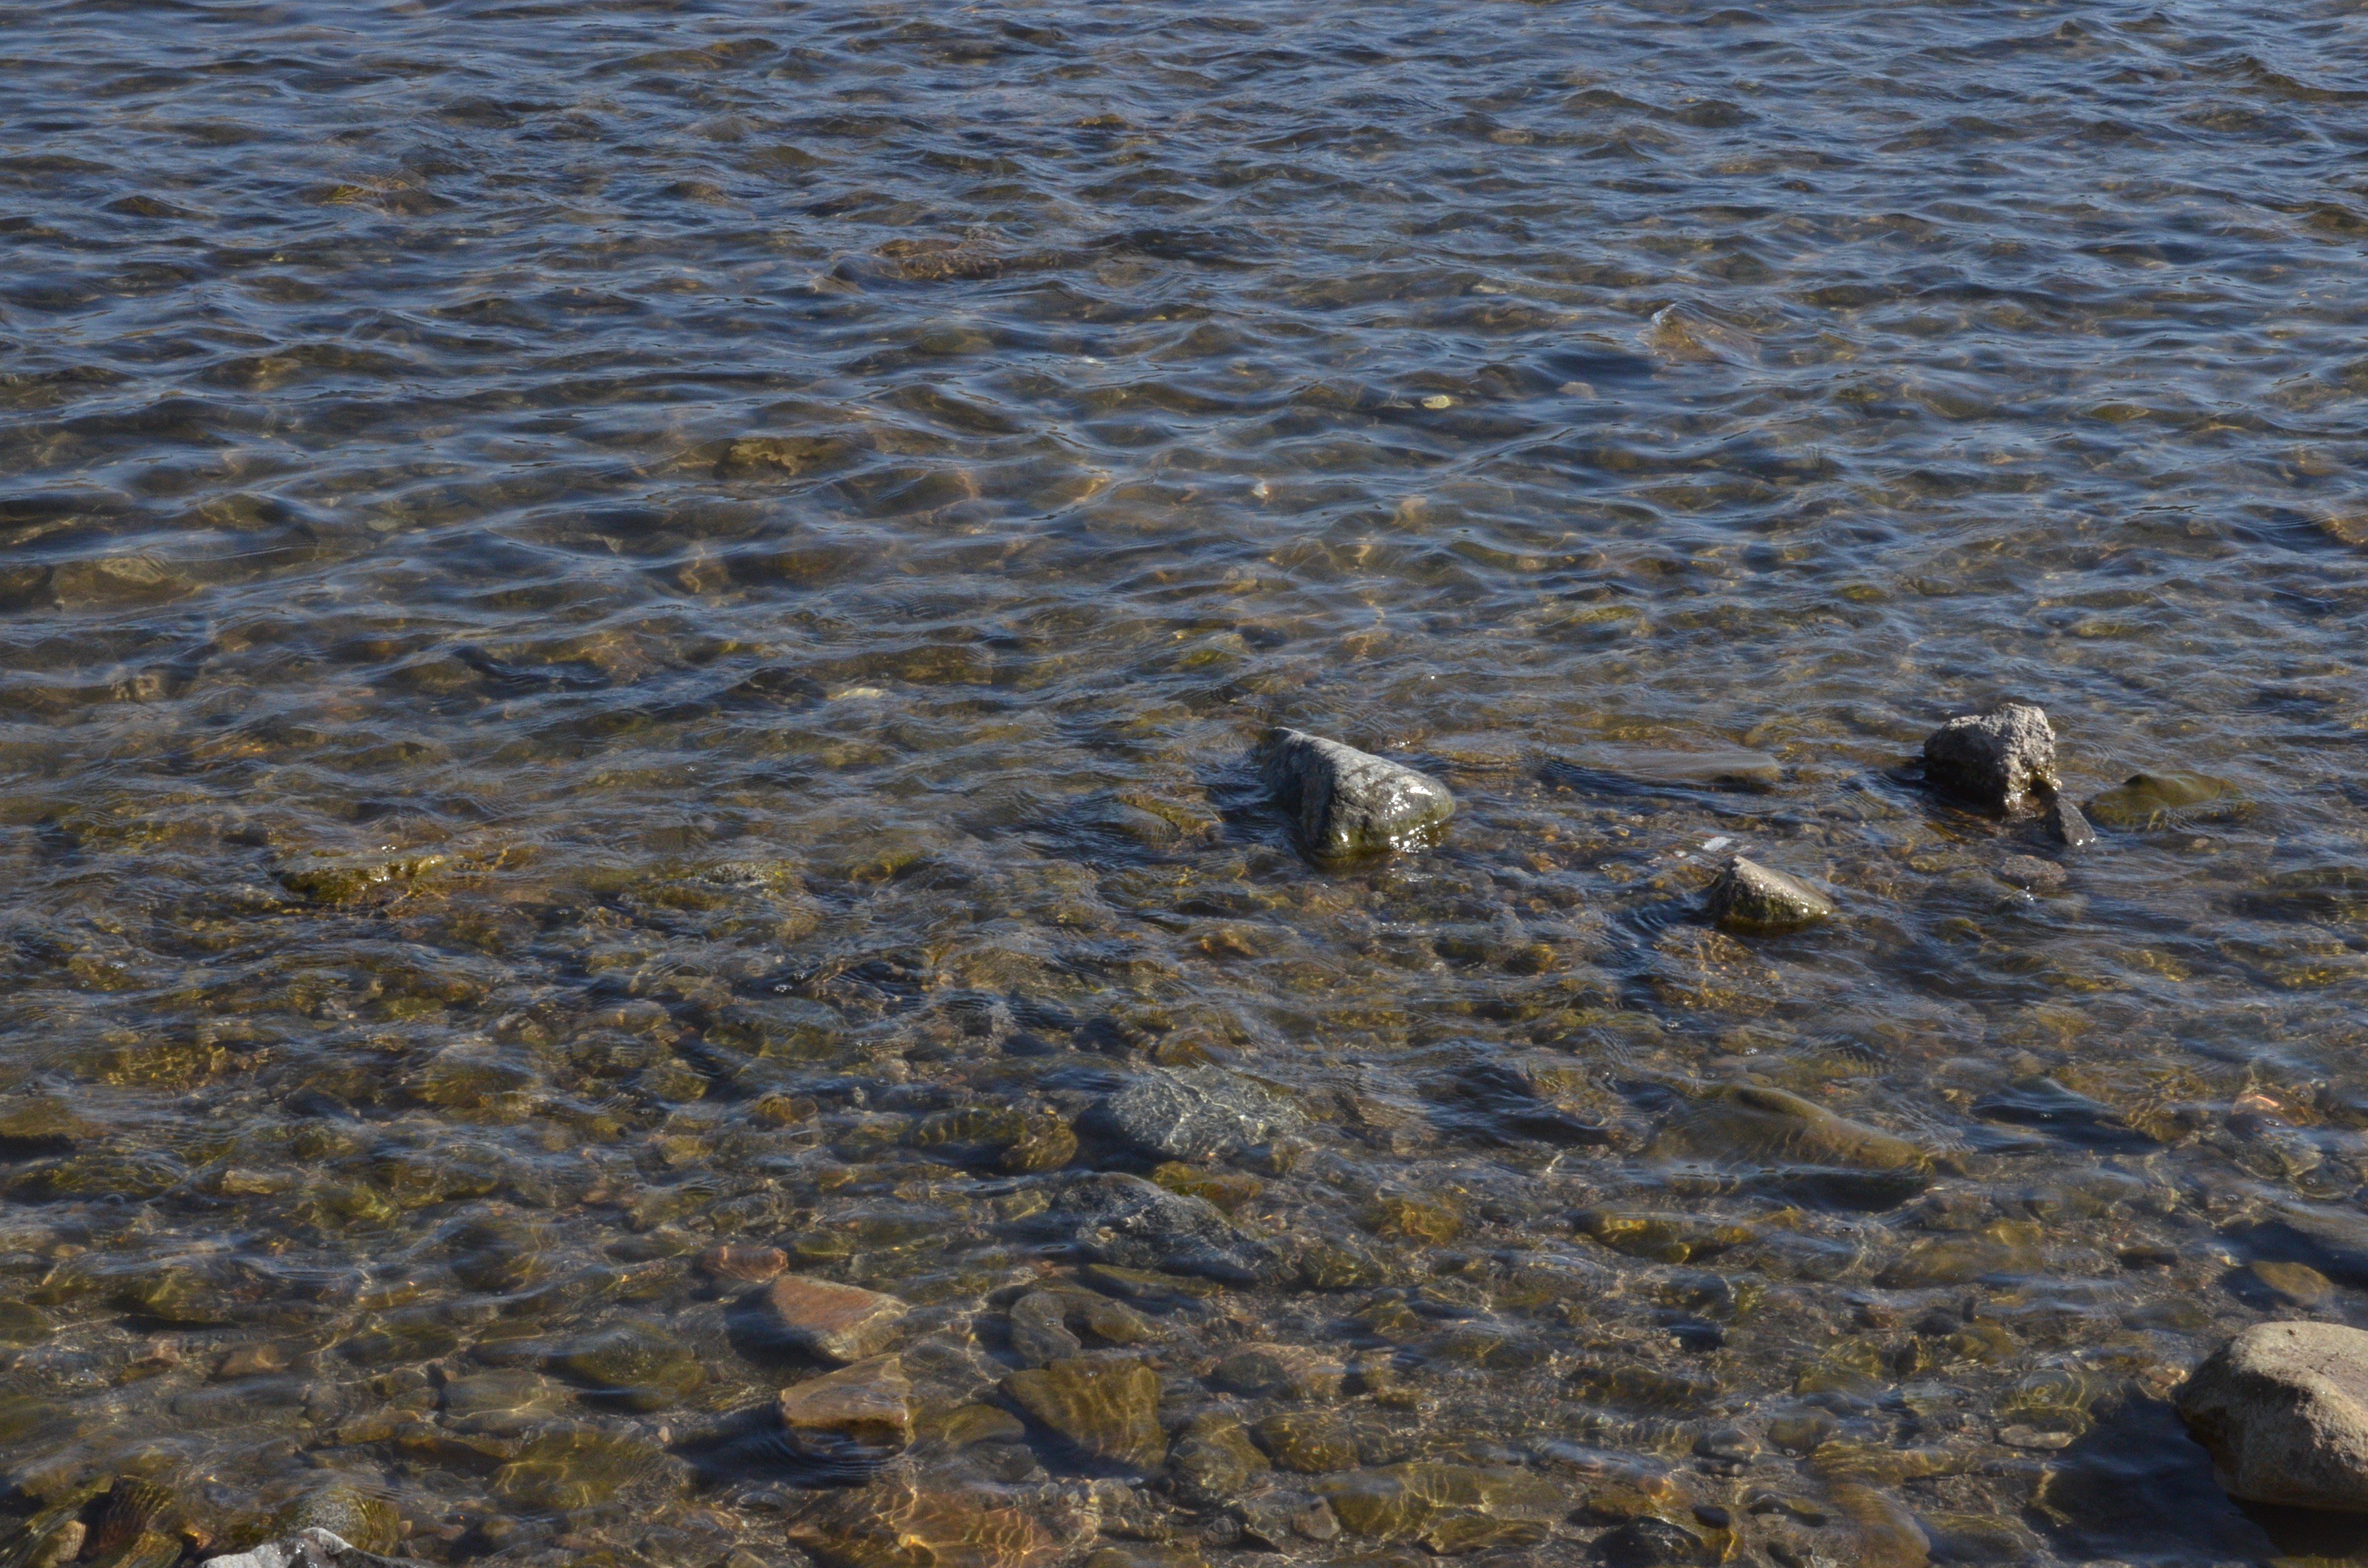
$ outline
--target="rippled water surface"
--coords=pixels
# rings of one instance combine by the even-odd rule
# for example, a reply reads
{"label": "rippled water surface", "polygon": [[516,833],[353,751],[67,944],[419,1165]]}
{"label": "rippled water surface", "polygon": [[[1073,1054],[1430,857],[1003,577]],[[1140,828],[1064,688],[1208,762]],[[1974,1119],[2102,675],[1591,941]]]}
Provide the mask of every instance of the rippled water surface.
{"label": "rippled water surface", "polygon": [[[2227,1504],[2164,1397],[2218,1337],[2269,1314],[2368,1322],[2368,499],[2361,490],[2368,17],[2351,2],[1656,4],[262,4],[0,3],[0,1463],[18,1564],[170,1564],[308,1520],[425,1562],[923,1568],[1410,1562],[2228,1562],[2362,1550],[2357,1538]],[[1329,733],[1434,773],[1462,803],[1438,845],[1375,865],[1321,869],[1297,852],[1250,759],[1272,722]],[[1914,758],[1939,720],[2012,693],[2044,704],[2101,841],[2081,854],[1930,795]],[[774,1402],[820,1375],[760,1280],[788,1273],[892,1292],[911,1434],[804,1433]],[[1842,918],[1784,938],[1715,930],[1701,893],[1735,851],[1832,889]],[[1164,1149],[1117,1127],[1110,1096],[1180,1084],[1258,1113]]]}

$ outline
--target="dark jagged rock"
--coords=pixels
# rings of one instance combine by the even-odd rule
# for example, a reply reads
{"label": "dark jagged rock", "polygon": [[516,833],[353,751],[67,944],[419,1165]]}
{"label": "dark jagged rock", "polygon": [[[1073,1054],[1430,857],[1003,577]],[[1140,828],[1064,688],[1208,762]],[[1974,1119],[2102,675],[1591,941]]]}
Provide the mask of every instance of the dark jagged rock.
{"label": "dark jagged rock", "polygon": [[2055,736],[2045,712],[2032,704],[2008,700],[1980,714],[1953,717],[1926,739],[1923,755],[1927,780],[1941,790],[1993,811],[2014,815],[2032,809],[2035,792],[2055,786]]}
{"label": "dark jagged rock", "polygon": [[2226,1344],[2199,1368],[2179,1394],[2179,1411],[2214,1459],[2216,1476],[2228,1493],[2240,1500],[2368,1514],[2368,1332],[2330,1324],[2273,1323],[2255,1325]]}
{"label": "dark jagged rock", "polygon": [[1738,856],[1731,860],[1709,893],[1706,912],[1723,926],[1748,933],[1773,934],[1804,928],[1829,918],[1839,911],[1831,899],[1800,881]]}
{"label": "dark jagged rock", "polygon": [[2045,792],[2045,811],[2044,824],[2050,837],[2064,847],[2077,849],[2093,846],[2097,837],[2095,831],[2078,806],[2059,790],[2051,787]]}
{"label": "dark jagged rock", "polygon": [[1304,1125],[1305,1118],[1283,1093],[1218,1067],[1151,1068],[1091,1108],[1082,1123],[1090,1133],[1122,1145],[1150,1159],[1202,1161],[1223,1157]]}
{"label": "dark jagged rock", "polygon": [[1420,772],[1333,741],[1288,728],[1272,731],[1264,743],[1263,773],[1266,784],[1283,809],[1291,814],[1309,852],[1322,858],[1338,858],[1396,849],[1415,845],[1452,816],[1456,803],[1445,787]]}
{"label": "dark jagged rock", "polygon": [[1175,1193],[1137,1176],[1103,1173],[1072,1178],[1053,1198],[1047,1217],[1089,1260],[1127,1268],[1155,1268],[1247,1285],[1281,1276],[1281,1259],[1272,1248],[1239,1232],[1212,1203]]}

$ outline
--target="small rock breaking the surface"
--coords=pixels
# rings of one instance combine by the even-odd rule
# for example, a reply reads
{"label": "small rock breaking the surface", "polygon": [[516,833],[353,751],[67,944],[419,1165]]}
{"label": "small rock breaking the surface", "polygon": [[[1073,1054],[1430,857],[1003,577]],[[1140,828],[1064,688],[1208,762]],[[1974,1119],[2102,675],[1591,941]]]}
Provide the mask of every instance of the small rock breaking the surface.
{"label": "small rock breaking the surface", "polygon": [[2024,813],[2055,792],[2055,736],[2045,711],[2030,703],[2008,700],[1981,714],[1953,717],[1927,738],[1923,751],[1927,780],[1940,790],[1990,810],[2009,814]]}
{"label": "small rock breaking the surface", "polygon": [[1743,932],[1770,934],[1799,929],[1824,921],[1839,912],[1831,899],[1804,882],[1740,857],[1732,859],[1709,893],[1708,913],[1722,926]]}
{"label": "small rock breaking the surface", "polygon": [[1334,741],[1290,729],[1277,729],[1265,742],[1264,779],[1279,803],[1292,815],[1306,850],[1320,858],[1341,858],[1407,847],[1452,816],[1456,802],[1445,787],[1425,774]]}
{"label": "small rock breaking the surface", "polygon": [[2201,1366],[2180,1392],[2178,1409],[2212,1456],[2222,1487],[2240,1500],[2368,1514],[2368,1332],[2329,1324],[2283,1322],[2258,1324],[2231,1339]]}

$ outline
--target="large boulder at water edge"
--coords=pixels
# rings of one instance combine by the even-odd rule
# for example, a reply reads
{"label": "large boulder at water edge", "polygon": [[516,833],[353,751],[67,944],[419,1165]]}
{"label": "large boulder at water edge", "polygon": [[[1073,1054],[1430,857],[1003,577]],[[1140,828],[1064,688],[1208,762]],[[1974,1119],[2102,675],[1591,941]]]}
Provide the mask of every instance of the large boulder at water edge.
{"label": "large boulder at water edge", "polygon": [[2029,703],[2008,700],[1983,713],[1952,718],[1927,737],[1923,754],[1927,780],[1941,790],[1993,811],[2016,814],[2032,809],[2038,801],[2053,795],[2056,782],[2055,734],[2045,711]]}
{"label": "large boulder at water edge", "polygon": [[1444,786],[1422,773],[1341,744],[1288,728],[1269,734],[1264,746],[1263,778],[1279,803],[1291,814],[1309,852],[1321,858],[1340,858],[1405,847],[1417,843],[1452,814],[1456,802]]}
{"label": "large boulder at water edge", "polygon": [[2247,1501],[2368,1513],[2368,1333],[2338,1324],[2283,1322],[2256,1325],[2235,1337],[2202,1364],[2179,1394],[2179,1409],[2196,1437],[2212,1453],[2220,1483],[2235,1497]]}

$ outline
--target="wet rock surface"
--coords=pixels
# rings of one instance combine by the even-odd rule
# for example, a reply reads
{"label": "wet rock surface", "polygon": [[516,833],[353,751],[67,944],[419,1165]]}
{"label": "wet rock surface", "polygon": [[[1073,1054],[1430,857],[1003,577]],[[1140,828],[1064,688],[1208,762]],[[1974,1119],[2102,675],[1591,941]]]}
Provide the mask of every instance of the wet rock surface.
{"label": "wet rock surface", "polygon": [[1322,858],[1346,858],[1411,846],[1436,831],[1455,811],[1454,798],[1436,780],[1414,769],[1334,741],[1290,729],[1278,729],[1264,740],[1260,766],[1266,785],[1292,821],[1309,852]]}
{"label": "wet rock surface", "polygon": [[1033,1418],[1092,1462],[1134,1472],[1156,1470],[1167,1456],[1167,1439],[1156,1418],[1161,1380],[1147,1367],[1137,1361],[1072,1358],[1011,1375],[1003,1381],[1004,1392]]}
{"label": "wet rock surface", "polygon": [[[573,6],[146,7],[54,0],[6,10],[8,243],[0,373],[0,1568],[183,1568],[315,1529],[434,1568],[1586,1568],[1623,1553],[1767,1565],[2339,1562],[2362,1545],[2224,1494],[2169,1400],[2203,1353],[2263,1320],[2368,1324],[2368,817],[2356,278],[2361,206],[2345,19],[2313,7],[1827,7],[1816,20],[1712,0],[1630,7],[1093,7]],[[1363,744],[1453,791],[1451,819],[1367,817],[1395,852],[1327,857],[1250,760],[1275,722]],[[2063,733],[2051,826],[2037,766],[2012,815],[1944,790],[1909,758],[1937,721],[2025,690]],[[1157,1380],[1152,1421],[1082,1421],[1131,1462],[1098,1457],[1004,1392],[1007,1378],[1124,1359]],[[1835,897],[1843,915],[1779,937],[1703,917],[1716,874],[1736,856]],[[1096,1108],[1158,1081],[1190,1085],[1112,1135]]]}
{"label": "wet rock surface", "polygon": [[2055,734],[2045,712],[2033,704],[2009,701],[1982,712],[1952,718],[1927,738],[1922,750],[1926,778],[1935,788],[1964,801],[2001,813],[2019,813],[2042,805],[2041,795],[2053,795],[2056,783]]}
{"label": "wet rock surface", "polygon": [[2206,1358],[2179,1392],[2179,1411],[2213,1456],[2216,1475],[2231,1495],[2253,1502],[2368,1513],[2368,1332],[2331,1324],[2269,1323],[2248,1329]]}
{"label": "wet rock surface", "polygon": [[776,1329],[786,1341],[823,1359],[845,1364],[876,1355],[892,1342],[907,1310],[904,1302],[887,1294],[824,1279],[786,1275],[773,1280],[761,1298]]}
{"label": "wet rock surface", "polygon": [[1748,933],[1772,934],[1805,928],[1833,916],[1839,911],[1832,899],[1800,880],[1739,857],[1730,860],[1707,895],[1706,912],[1712,919],[1730,929]]}

